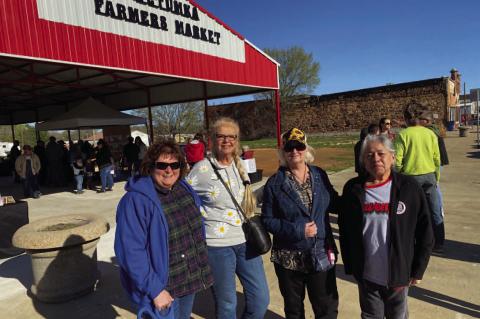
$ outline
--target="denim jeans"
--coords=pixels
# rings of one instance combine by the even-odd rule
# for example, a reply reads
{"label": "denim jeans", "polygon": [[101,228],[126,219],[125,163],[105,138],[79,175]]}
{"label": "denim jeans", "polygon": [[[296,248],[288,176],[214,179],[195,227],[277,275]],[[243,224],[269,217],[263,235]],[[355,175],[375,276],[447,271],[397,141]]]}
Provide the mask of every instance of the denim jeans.
{"label": "denim jeans", "polygon": [[194,302],[195,297],[195,293],[177,298],[175,298],[175,302],[173,303],[173,307],[174,315],[175,319],[190,319]]}
{"label": "denim jeans", "polygon": [[361,312],[361,319],[408,319],[408,306],[407,302],[408,292],[408,287],[405,287],[399,290],[396,290],[375,284],[375,283],[364,280],[358,283]]}
{"label": "denim jeans", "polygon": [[76,183],[76,190],[78,191],[82,191],[83,189],[83,175],[74,175],[74,176]]}
{"label": "denim jeans", "polygon": [[424,191],[428,202],[431,214],[433,227],[439,225],[443,223],[443,218],[440,203],[439,195],[437,189],[437,184],[434,172],[429,174],[417,175],[411,175],[417,181]]}
{"label": "denim jeans", "polygon": [[240,245],[221,247],[208,246],[208,254],[210,266],[214,277],[213,293],[216,307],[216,318],[221,319],[235,319],[237,301],[235,275],[237,275],[242,285],[245,296],[245,308],[241,318],[246,319],[260,319],[264,318],[269,302],[269,292],[262,260],[261,256],[250,256],[245,243]]}
{"label": "denim jeans", "polygon": [[34,197],[37,192],[39,192],[39,188],[37,179],[37,175],[30,175],[25,177],[27,178],[21,179],[23,182],[24,193],[25,197]]}
{"label": "denim jeans", "polygon": [[112,174],[110,173],[113,168],[112,164],[107,166],[100,169],[101,186],[101,190],[104,191],[107,189],[111,189],[113,187],[114,183]]}

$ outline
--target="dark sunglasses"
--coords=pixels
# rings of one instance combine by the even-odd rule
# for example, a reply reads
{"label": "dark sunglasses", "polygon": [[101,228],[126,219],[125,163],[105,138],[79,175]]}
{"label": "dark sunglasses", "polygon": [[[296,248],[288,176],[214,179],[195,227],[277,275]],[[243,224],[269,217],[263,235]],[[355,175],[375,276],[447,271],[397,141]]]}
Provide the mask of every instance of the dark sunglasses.
{"label": "dark sunglasses", "polygon": [[164,162],[155,162],[155,163],[154,167],[159,170],[165,170],[169,167],[173,170],[174,170],[178,169],[182,167],[182,165],[181,163],[177,161],[177,162],[168,163]]}
{"label": "dark sunglasses", "polygon": [[287,143],[283,148],[285,152],[293,152],[294,148],[295,149],[298,151],[304,151],[306,149],[306,145],[301,143]]}

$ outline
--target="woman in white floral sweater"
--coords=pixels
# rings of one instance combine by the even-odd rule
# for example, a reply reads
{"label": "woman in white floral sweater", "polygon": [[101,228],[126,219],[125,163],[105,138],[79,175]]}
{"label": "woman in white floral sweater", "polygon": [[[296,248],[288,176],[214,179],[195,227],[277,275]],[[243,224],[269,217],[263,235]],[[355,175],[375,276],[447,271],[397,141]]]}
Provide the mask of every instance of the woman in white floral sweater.
{"label": "woman in white floral sweater", "polygon": [[242,228],[242,215],[237,209],[229,193],[215,173],[214,166],[239,204],[243,207],[244,211],[253,213],[256,204],[252,192],[248,175],[240,159],[239,134],[239,126],[235,121],[229,118],[219,118],[212,127],[213,157],[204,159],[196,164],[186,179],[202,199],[202,213],[205,218],[206,239],[208,247],[209,261],[215,280],[213,290],[216,306],[216,318],[223,319],[229,319],[236,318],[236,307],[237,303],[235,279],[236,273],[244,289],[245,301],[245,308],[241,318],[264,318],[269,302],[269,293],[262,259],[248,248]]}

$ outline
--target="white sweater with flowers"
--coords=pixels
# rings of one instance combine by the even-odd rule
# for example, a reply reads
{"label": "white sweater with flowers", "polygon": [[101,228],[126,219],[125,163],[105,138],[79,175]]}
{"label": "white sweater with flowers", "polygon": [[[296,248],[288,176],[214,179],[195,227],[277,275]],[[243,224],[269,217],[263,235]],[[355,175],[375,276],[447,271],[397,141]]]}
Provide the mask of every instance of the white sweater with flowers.
{"label": "white sweater with flowers", "polygon": [[[195,164],[186,179],[200,197],[202,202],[202,206],[201,210],[205,220],[206,238],[208,246],[223,247],[245,243],[245,237],[241,227],[243,218],[236,208],[228,192],[225,187],[219,179],[207,158],[206,158]],[[212,159],[213,164],[217,167],[220,174],[225,182],[230,188],[238,203],[242,203],[245,190],[241,177],[234,163],[227,166],[220,165],[215,159]]]}

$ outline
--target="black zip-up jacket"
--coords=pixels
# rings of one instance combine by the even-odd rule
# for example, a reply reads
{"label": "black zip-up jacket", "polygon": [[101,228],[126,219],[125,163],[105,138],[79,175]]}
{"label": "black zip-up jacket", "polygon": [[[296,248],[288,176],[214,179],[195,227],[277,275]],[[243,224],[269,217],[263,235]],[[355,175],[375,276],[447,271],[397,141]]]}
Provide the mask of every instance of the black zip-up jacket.
{"label": "black zip-up jacket", "polygon": [[[430,219],[429,207],[422,189],[414,179],[408,176],[392,172],[392,184],[390,197],[389,228],[390,236],[388,282],[388,287],[399,287],[408,285],[410,278],[421,279],[427,267],[433,245],[434,239]],[[340,211],[338,220],[341,252],[346,274],[353,274],[357,281],[362,281],[364,266],[363,227],[363,214],[362,207],[365,196],[364,186],[366,179],[357,177],[348,181],[344,187],[340,205]]]}

